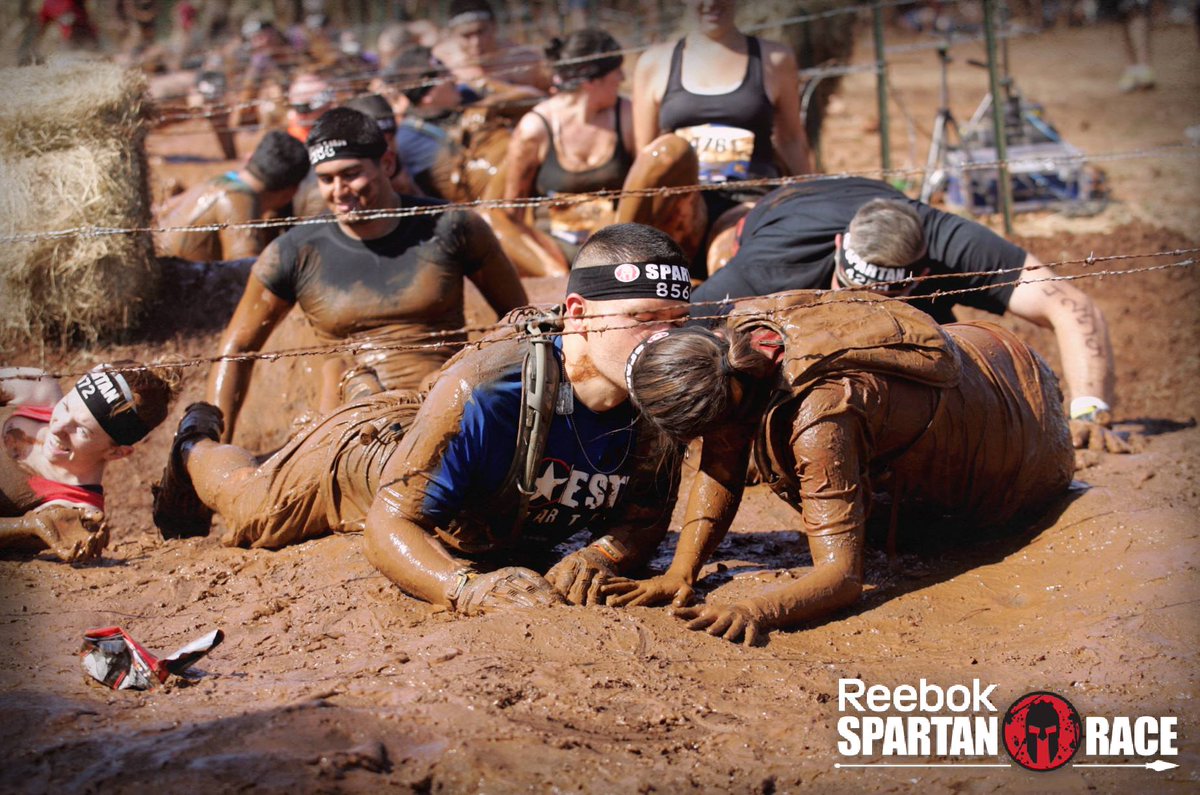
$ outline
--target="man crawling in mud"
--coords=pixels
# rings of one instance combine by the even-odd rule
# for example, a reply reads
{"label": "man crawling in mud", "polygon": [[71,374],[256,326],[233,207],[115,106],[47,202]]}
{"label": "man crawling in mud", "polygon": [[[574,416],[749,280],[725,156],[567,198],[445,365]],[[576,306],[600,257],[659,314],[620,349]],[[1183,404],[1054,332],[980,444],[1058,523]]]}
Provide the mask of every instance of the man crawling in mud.
{"label": "man crawling in mud", "polygon": [[[798,291],[743,302],[719,332],[692,327],[650,337],[630,358],[630,392],[645,417],[678,443],[702,436],[702,451],[675,557],[666,574],[643,582],[611,582],[602,587],[611,605],[641,605],[673,600],[689,628],[752,644],[771,629],[795,626],[857,602],[862,591],[865,524],[877,493],[890,494],[893,512],[916,508],[961,519],[965,533],[1039,512],[1068,489],[1073,471],[1073,450],[1057,379],[1036,353],[1005,328],[986,322],[940,325],[908,304],[867,293]],[[776,493],[799,511],[814,566],[793,580],[736,603],[686,607],[700,568],[726,534],[741,498],[752,445],[760,473]]]}
{"label": "man crawling in mud", "polygon": [[[500,316],[527,301],[518,276],[485,221],[473,212],[460,210],[404,217],[369,212],[433,206],[444,202],[397,195],[390,182],[395,157],[374,119],[349,108],[334,108],[318,118],[307,139],[308,153],[324,201],[337,221],[297,226],[268,245],[253,267],[243,295],[222,338],[219,353],[229,358],[260,349],[276,325],[297,304],[320,338],[327,341],[356,343],[353,357],[333,356],[325,363],[321,407],[326,412],[349,398],[390,389],[412,389],[451,357],[453,343],[464,341],[463,276],[469,277]],[[210,371],[207,398],[225,414],[224,440],[230,440],[251,374],[251,361],[224,359]],[[449,342],[446,346],[429,345],[430,338]]]}
{"label": "man crawling in mud", "polygon": [[177,380],[141,368],[123,373],[102,366],[83,376],[65,397],[57,381],[32,368],[0,368],[0,428],[5,448],[0,455],[0,550],[26,552],[46,550],[61,560],[74,563],[98,557],[109,540],[104,518],[104,493],[101,484],[107,464],[130,455],[133,446],[165,418]]}
{"label": "man crawling in mud", "polygon": [[[367,558],[408,594],[467,614],[487,609],[601,601],[600,588],[609,579],[643,564],[665,535],[678,483],[678,450],[641,421],[630,405],[623,368],[631,350],[650,334],[671,327],[687,315],[690,284],[686,257],[669,236],[649,227],[627,223],[600,229],[580,250],[570,276],[563,310],[543,320],[550,330],[520,335],[507,328],[478,348],[463,351],[440,372],[425,396],[392,391],[345,405],[301,433],[260,467],[247,451],[220,443],[221,411],[208,403],[193,404],[182,419],[155,502],[155,521],[165,536],[207,534],[213,509],[225,520],[227,545],[276,548],[329,532],[364,529]],[[602,537],[541,573],[555,544],[583,530]]]}

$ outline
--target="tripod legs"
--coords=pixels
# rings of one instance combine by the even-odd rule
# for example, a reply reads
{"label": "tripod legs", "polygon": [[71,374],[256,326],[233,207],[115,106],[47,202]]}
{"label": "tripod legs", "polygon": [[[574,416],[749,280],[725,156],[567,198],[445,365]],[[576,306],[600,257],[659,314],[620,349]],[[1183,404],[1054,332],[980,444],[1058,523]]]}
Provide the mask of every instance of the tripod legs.
{"label": "tripod legs", "polygon": [[961,141],[957,124],[948,108],[941,108],[936,117],[923,177],[922,186],[919,198],[921,202],[928,203],[936,193],[944,187],[946,182],[946,156],[949,151],[960,146]]}

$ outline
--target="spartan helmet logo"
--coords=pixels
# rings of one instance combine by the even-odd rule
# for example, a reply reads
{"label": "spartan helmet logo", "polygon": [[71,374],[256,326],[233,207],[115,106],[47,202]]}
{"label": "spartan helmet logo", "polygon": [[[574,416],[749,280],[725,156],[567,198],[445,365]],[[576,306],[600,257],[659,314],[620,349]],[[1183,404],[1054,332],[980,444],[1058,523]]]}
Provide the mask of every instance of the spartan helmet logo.
{"label": "spartan helmet logo", "polygon": [[1036,765],[1054,760],[1058,752],[1060,723],[1058,715],[1053,705],[1046,702],[1031,704],[1026,715],[1026,748],[1031,761]]}
{"label": "spartan helmet logo", "polygon": [[1068,763],[1078,750],[1083,736],[1081,720],[1077,711],[1067,700],[1055,693],[1036,691],[1025,695],[1015,701],[1008,710],[1003,720],[1003,736],[1006,749],[1015,763],[1029,770],[1040,772],[1054,770]]}

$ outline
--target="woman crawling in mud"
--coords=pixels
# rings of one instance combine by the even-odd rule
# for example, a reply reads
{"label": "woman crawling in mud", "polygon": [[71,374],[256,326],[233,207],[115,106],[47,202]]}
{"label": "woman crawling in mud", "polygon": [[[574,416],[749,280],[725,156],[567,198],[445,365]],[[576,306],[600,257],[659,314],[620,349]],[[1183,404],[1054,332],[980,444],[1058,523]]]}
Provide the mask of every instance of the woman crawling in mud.
{"label": "woman crawling in mud", "polygon": [[[702,451],[675,557],[666,574],[641,582],[627,580],[606,585],[610,605],[643,605],[673,600],[689,628],[752,644],[772,629],[794,626],[857,602],[862,591],[864,531],[874,492],[890,493],[894,511],[917,505],[959,518],[970,527],[995,526],[1042,509],[1068,488],[1073,470],[1072,446],[1057,379],[1037,354],[1001,327],[985,322],[937,325],[930,317],[902,302],[862,292],[821,293],[796,291],[743,303],[719,334],[693,327],[655,334],[632,353],[627,371],[634,402],[665,434],[680,442],[703,436]],[[737,603],[686,607],[700,568],[726,534],[740,501],[752,445],[759,471],[777,494],[800,511],[814,565],[804,576]]]}
{"label": "woman crawling in mud", "polygon": [[178,381],[145,369],[118,372],[108,368],[134,364],[126,362],[97,368],[82,377],[65,397],[57,382],[37,370],[26,368],[0,368],[0,419],[5,449],[0,458],[0,550],[37,551],[47,549],[62,561],[73,562],[97,558],[109,540],[104,518],[104,493],[101,484],[107,464],[130,455],[135,445],[165,418]]}

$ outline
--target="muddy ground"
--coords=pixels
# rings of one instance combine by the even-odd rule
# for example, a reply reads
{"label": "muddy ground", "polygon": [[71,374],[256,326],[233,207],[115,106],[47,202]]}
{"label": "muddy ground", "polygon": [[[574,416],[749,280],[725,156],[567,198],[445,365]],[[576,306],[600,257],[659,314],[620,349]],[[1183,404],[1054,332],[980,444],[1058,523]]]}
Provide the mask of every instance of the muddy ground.
{"label": "muddy ground", "polygon": [[[1078,487],[1038,523],[1002,540],[953,544],[966,528],[904,526],[897,561],[876,548],[868,559],[869,591],[859,606],[804,630],[774,633],[764,647],[744,648],[688,631],[660,609],[567,608],[459,619],[402,595],[365,561],[358,535],[329,537],[278,552],[225,550],[212,538],[163,544],[151,527],[149,486],[164,462],[170,433],[162,429],[107,475],[113,541],[101,563],[76,569],[44,559],[0,562],[0,742],[5,748],[0,790],[39,792],[166,790],[531,792],[1195,791],[1200,775],[1198,663],[1200,412],[1200,276],[1194,266],[1077,281],[1107,312],[1116,353],[1120,427],[1146,434],[1145,451],[1131,456],[1091,456],[1077,475]],[[996,684],[993,701],[1001,712],[1022,693],[1045,689],[1063,695],[1084,715],[1174,715],[1180,720],[1174,770],[1068,767],[1043,775],[1012,768],[839,768],[837,754],[838,678],[880,683]],[[1121,152],[1183,142],[1183,128],[1196,122],[1200,67],[1194,29],[1162,26],[1155,30],[1159,90],[1129,97],[1114,93],[1122,62],[1116,28],[1067,29],[1011,43],[1017,78],[1073,143],[1090,152]],[[1020,240],[1046,261],[1200,247],[1196,160],[1174,157],[1105,161],[1115,201],[1099,216],[1081,219],[1046,213],[1018,218]],[[730,600],[808,563],[791,508],[755,486],[700,586],[704,599]],[[148,693],[110,692],[86,682],[75,653],[85,628],[121,624],[152,650],[167,652],[209,628],[223,628],[229,639],[204,662],[200,679]],[[23,360],[68,369],[119,356],[145,360],[164,353],[210,354],[237,287],[183,311],[162,309],[140,340],[96,350],[23,354]],[[853,76],[827,126],[824,161],[831,172],[878,166],[871,78]],[[927,130],[936,104],[935,58],[930,51],[896,57],[890,75],[910,111]],[[984,77],[964,67],[952,85],[968,116]],[[204,153],[211,139],[158,136],[153,151]],[[1057,364],[1050,334],[1006,319]],[[1118,261],[1113,270],[1177,263],[1188,254]],[[168,169],[187,183],[226,164],[202,163]],[[194,370],[172,419],[203,391],[201,370]],[[897,164],[906,164],[904,121],[893,126]],[[666,566],[674,534],[653,566]]]}

